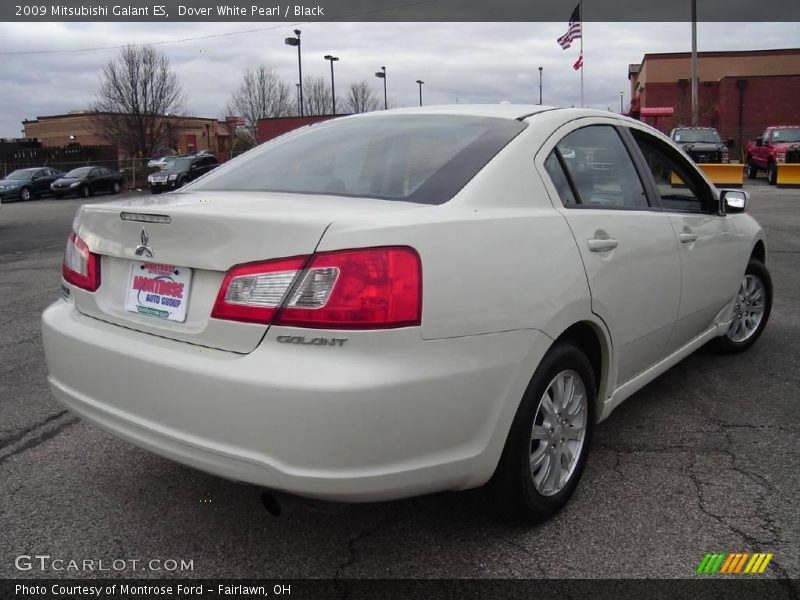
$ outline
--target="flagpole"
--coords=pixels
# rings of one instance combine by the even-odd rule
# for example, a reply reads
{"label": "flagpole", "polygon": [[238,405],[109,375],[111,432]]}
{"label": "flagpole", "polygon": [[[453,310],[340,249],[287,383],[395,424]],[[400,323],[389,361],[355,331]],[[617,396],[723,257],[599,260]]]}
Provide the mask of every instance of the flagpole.
{"label": "flagpole", "polygon": [[585,58],[583,52],[584,50],[583,45],[584,31],[585,33],[584,22],[583,5],[582,7],[583,0],[580,0],[579,4],[580,6],[581,34],[580,41],[580,45],[581,67],[580,71],[581,85],[581,108],[585,107],[584,106],[584,66]]}

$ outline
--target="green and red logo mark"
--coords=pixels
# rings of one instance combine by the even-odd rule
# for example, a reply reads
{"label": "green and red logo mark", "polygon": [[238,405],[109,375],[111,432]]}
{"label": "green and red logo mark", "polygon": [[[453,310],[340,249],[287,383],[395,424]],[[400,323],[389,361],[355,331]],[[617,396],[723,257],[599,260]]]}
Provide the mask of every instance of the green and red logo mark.
{"label": "green and red logo mark", "polygon": [[747,552],[734,553],[717,552],[713,553],[707,553],[697,568],[696,574],[759,574],[763,573],[773,557],[773,553],[755,553],[751,554]]}

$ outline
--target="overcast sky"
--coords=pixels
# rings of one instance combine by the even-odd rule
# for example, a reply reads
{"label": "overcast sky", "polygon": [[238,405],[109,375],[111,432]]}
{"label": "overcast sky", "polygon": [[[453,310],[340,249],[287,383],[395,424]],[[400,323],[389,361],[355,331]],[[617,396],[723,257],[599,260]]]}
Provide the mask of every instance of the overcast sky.
{"label": "overcast sky", "polygon": [[[425,104],[455,103],[538,102],[538,66],[544,67],[544,104],[567,106],[580,103],[580,74],[571,68],[579,53],[578,44],[565,51],[555,41],[566,30],[566,23],[309,23],[297,25],[303,32],[303,74],[329,77],[329,63],[322,58],[330,52],[341,58],[336,67],[337,92],[354,82],[366,79],[382,98],[382,85],[373,73],[383,65],[387,66],[389,102],[400,107],[418,104],[417,78],[426,81],[423,90]],[[296,51],[282,42],[296,25],[263,23],[70,23],[0,24],[0,82],[0,137],[20,137],[21,120],[86,108],[96,91],[102,66],[119,51],[112,49],[83,52],[67,51],[89,48],[170,41],[158,47],[168,55],[186,92],[188,111],[195,116],[223,117],[227,101],[245,69],[265,62],[290,83],[297,83]],[[627,64],[640,61],[645,52],[689,51],[690,47],[690,23],[595,23],[584,23],[585,98],[587,106],[619,110],[619,92],[624,90],[626,107],[629,99]],[[699,51],[800,47],[800,30],[795,23],[698,24],[698,47]],[[253,30],[261,31],[179,42],[173,40]],[[1,54],[2,52],[57,51],[49,54]]]}

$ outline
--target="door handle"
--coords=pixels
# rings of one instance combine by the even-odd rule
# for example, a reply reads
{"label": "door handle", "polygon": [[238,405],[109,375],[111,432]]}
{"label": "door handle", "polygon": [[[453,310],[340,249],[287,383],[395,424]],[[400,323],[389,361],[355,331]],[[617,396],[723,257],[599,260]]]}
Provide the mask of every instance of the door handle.
{"label": "door handle", "polygon": [[694,242],[698,239],[698,235],[694,233],[684,232],[678,234],[678,238],[680,242],[685,244]]}
{"label": "door handle", "polygon": [[603,252],[612,250],[618,247],[619,243],[618,240],[610,238],[604,239],[600,239],[595,238],[587,240],[587,244],[590,251],[595,252]]}

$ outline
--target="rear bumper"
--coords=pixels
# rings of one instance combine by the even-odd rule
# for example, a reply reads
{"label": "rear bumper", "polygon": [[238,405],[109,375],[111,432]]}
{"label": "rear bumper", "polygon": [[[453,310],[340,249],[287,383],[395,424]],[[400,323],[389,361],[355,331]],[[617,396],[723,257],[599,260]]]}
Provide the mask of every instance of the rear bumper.
{"label": "rear bumper", "polygon": [[501,453],[510,422],[532,371],[549,344],[548,337],[537,331],[520,331],[424,342],[415,328],[383,332],[336,332],[336,336],[349,338],[346,346],[324,346],[278,343],[278,335],[305,333],[315,337],[326,333],[272,328],[258,349],[246,355],[214,350],[133,331],[81,315],[70,302],[57,301],[43,313],[43,338],[52,392],[70,410],[116,436],[168,458],[223,477],[309,497],[348,502],[382,500],[481,485],[491,476]]}

